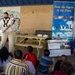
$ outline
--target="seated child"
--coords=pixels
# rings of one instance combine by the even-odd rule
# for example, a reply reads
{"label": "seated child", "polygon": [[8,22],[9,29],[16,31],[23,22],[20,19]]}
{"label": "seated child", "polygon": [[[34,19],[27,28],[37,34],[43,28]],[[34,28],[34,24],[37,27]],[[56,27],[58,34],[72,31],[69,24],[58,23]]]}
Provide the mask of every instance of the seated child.
{"label": "seated child", "polygon": [[32,62],[35,68],[37,65],[37,59],[34,53],[33,52],[33,47],[29,46],[28,45],[28,49],[27,47],[28,52],[24,52],[23,57],[23,59],[27,60]]}
{"label": "seated child", "polygon": [[61,63],[60,66],[60,70],[54,72],[54,75],[72,75],[72,74],[74,71],[73,67],[71,63],[67,61],[65,61]]}
{"label": "seated child", "polygon": [[44,50],[44,55],[43,55],[39,66],[39,70],[41,73],[45,73],[45,74],[53,72],[52,71],[52,67],[53,63],[51,58],[49,56],[50,53],[49,50],[45,49],[47,50]]}

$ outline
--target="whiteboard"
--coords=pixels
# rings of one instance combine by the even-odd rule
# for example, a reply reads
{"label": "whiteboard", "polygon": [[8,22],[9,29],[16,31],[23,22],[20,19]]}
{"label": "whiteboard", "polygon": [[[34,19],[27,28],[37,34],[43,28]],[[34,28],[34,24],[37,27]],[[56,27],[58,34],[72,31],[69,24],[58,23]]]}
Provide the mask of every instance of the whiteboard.
{"label": "whiteboard", "polygon": [[50,55],[48,56],[52,57],[55,56],[68,55],[68,56],[71,55],[71,50],[69,49],[61,49],[59,50],[50,50]]}

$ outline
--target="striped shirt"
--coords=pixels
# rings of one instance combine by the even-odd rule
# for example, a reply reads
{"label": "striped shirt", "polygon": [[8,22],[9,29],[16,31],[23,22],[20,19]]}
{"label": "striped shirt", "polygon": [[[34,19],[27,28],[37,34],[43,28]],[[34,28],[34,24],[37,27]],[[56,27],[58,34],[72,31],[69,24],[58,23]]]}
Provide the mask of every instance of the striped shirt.
{"label": "striped shirt", "polygon": [[50,57],[43,56],[42,57],[39,67],[40,72],[44,73],[48,73],[48,70],[49,66],[53,64],[52,59],[48,58]]}
{"label": "striped shirt", "polygon": [[28,68],[25,62],[22,61],[17,59],[14,59],[12,60],[7,64],[5,72],[5,75],[28,75]]}

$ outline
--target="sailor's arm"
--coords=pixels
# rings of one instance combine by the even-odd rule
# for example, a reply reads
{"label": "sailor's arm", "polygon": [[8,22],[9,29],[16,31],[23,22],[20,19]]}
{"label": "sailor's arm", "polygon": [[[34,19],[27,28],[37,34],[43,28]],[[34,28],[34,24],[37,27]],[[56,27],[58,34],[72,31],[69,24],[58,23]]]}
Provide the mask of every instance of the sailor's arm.
{"label": "sailor's arm", "polygon": [[4,28],[3,33],[7,31],[5,30],[8,30],[11,25],[7,25],[5,29]]}

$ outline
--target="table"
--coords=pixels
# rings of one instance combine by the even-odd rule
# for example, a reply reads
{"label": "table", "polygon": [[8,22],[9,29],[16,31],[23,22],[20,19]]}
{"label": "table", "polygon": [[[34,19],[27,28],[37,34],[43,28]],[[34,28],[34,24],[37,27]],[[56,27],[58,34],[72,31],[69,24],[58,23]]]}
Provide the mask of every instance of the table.
{"label": "table", "polygon": [[[16,35],[15,38],[15,46],[20,46],[25,47],[32,46],[32,47],[37,49],[37,58],[38,58],[40,53],[40,49],[42,49],[43,48],[46,41],[44,40],[48,38],[46,37],[39,36],[33,35]],[[27,43],[29,44],[25,43],[21,43],[24,41],[25,41],[26,37],[28,39],[32,39],[32,42],[35,40],[39,42],[38,45],[31,43],[32,44]],[[18,38],[23,38],[21,40],[17,42]],[[42,46],[42,42],[43,40],[44,44]]]}

